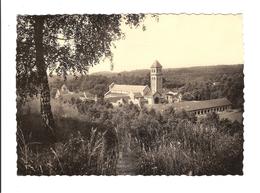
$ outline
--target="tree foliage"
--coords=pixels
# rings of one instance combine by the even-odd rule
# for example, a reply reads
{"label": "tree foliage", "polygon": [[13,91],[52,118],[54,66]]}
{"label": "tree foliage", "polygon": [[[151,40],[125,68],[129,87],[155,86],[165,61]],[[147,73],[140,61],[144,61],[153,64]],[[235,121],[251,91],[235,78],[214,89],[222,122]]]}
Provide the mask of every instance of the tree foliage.
{"label": "tree foliage", "polygon": [[44,58],[43,68],[47,70],[50,76],[56,74],[66,78],[69,73],[75,76],[82,74],[87,74],[89,67],[90,67],[98,63],[105,58],[109,58],[112,63],[113,55],[111,49],[114,41],[124,37],[124,35],[120,27],[124,23],[133,27],[137,27],[144,18],[144,14],[138,14],[118,15],[114,14],[112,15],[44,15],[40,16],[30,15],[18,15],[17,20],[17,94],[24,98],[29,95],[35,95],[39,93],[39,86],[42,78],[39,74],[39,70],[36,65],[35,28],[36,19],[42,20],[43,24],[43,38],[42,42],[43,50],[42,54]]}

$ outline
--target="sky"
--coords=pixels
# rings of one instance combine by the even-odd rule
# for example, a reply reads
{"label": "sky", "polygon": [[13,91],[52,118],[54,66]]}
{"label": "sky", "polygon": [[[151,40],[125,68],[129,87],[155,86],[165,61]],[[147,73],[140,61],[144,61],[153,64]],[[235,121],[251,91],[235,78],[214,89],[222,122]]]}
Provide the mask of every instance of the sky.
{"label": "sky", "polygon": [[103,61],[90,69],[90,73],[105,71],[117,72],[134,70],[139,69],[148,69],[156,59],[162,64],[163,68],[174,68],[195,66],[241,64],[243,63],[243,30],[242,15],[187,15],[183,14],[179,15],[167,14],[159,15],[159,21],[148,16],[143,23],[147,28],[144,32],[141,27],[136,29],[132,29],[128,26],[122,24],[122,30],[125,34],[125,39],[114,42],[117,48],[111,48],[114,55],[113,62],[113,69],[111,69],[111,64],[109,60]]}

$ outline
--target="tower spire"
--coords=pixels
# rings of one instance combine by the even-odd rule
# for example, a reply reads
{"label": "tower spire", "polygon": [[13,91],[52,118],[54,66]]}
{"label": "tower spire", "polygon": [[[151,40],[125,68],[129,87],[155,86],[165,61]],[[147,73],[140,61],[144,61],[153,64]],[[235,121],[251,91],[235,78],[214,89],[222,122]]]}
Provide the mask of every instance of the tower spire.
{"label": "tower spire", "polygon": [[152,93],[158,92],[161,93],[162,91],[162,66],[159,62],[158,60],[155,60],[151,67],[151,87]]}

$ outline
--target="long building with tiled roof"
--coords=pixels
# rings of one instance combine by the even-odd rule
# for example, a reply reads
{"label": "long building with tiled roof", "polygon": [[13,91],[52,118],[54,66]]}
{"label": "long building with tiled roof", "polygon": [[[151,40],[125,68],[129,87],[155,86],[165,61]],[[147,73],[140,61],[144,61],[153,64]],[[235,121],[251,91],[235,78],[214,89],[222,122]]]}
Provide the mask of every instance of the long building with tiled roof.
{"label": "long building with tiled roof", "polygon": [[109,91],[104,95],[106,96],[110,94],[125,94],[138,93],[142,95],[144,95],[150,91],[150,90],[149,86],[145,85],[147,86],[141,85],[123,85],[112,83],[109,87]]}
{"label": "long building with tiled roof", "polygon": [[228,110],[231,108],[232,104],[227,98],[221,98],[219,99],[215,99],[199,101],[183,101],[170,104],[157,104],[152,106],[148,106],[149,108],[153,108],[157,110],[162,112],[171,107],[173,107],[176,112],[186,111],[186,112],[195,114],[196,115],[202,115],[214,112],[221,112],[227,110]]}
{"label": "long building with tiled roof", "polygon": [[184,101],[177,103],[173,103],[173,106],[176,111],[180,111],[184,110],[188,112],[193,113],[196,115],[201,115],[213,112],[220,112],[231,108],[232,103],[226,98],[221,98],[219,99],[215,99],[199,101]]}

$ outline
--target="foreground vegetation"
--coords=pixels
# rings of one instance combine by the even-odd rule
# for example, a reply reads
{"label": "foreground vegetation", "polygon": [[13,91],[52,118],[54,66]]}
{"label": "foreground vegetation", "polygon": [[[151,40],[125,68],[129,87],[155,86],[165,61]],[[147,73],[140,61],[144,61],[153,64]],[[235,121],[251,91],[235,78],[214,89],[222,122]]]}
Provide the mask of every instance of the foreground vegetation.
{"label": "foreground vegetation", "polygon": [[219,119],[218,114],[211,114],[204,118],[198,120],[193,116],[189,116],[186,112],[176,113],[171,107],[162,113],[159,113],[153,110],[141,109],[132,104],[123,106],[119,108],[113,108],[109,103],[103,102],[98,103],[77,101],[72,103],[55,100],[52,103],[57,129],[58,142],[54,143],[47,143],[48,138],[44,140],[41,129],[39,109],[37,109],[37,100],[34,100],[29,103],[18,108],[17,121],[18,119],[18,130],[17,134],[18,144],[18,175],[114,175],[118,174],[116,166],[118,161],[118,156],[119,152],[125,151],[131,155],[135,155],[137,163],[136,174],[147,175],[223,175],[227,174],[238,175],[242,175],[243,145],[243,125],[238,122],[232,122],[227,119]]}

